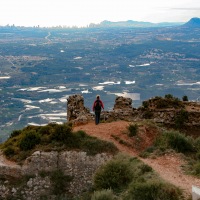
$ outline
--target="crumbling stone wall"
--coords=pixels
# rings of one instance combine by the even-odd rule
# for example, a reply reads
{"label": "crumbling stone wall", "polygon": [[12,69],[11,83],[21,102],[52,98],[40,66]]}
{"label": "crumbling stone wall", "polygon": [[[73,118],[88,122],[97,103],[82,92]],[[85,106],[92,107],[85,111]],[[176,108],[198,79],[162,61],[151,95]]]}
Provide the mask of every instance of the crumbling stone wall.
{"label": "crumbling stone wall", "polygon": [[[68,151],[58,152],[56,151],[46,152],[37,151],[27,158],[22,166],[14,164],[15,165],[8,165],[0,163],[0,177],[4,177],[3,181],[0,178],[0,196],[5,200],[8,196],[12,198],[20,196],[20,199],[33,200],[39,200],[41,196],[48,196],[48,199],[54,199],[55,195],[52,195],[52,184],[49,176],[44,177],[40,176],[40,172],[51,172],[59,169],[63,171],[65,175],[71,176],[72,180],[69,184],[67,193],[73,195],[71,196],[76,196],[89,189],[92,185],[92,178],[96,170],[102,165],[113,157],[112,155],[104,153],[98,154],[93,156],[89,156],[86,152],[72,151]],[[24,185],[20,186],[11,186],[9,179],[6,179],[6,177],[12,177],[14,172],[18,173],[14,177],[18,178],[18,182],[23,176],[31,176],[27,180]],[[11,170],[13,172],[10,174]]]}
{"label": "crumbling stone wall", "polygon": [[84,124],[93,119],[93,115],[91,114],[89,109],[84,106],[84,99],[82,95],[71,95],[73,96],[69,96],[69,98],[67,100],[67,121],[73,121],[73,123],[78,124]]}
{"label": "crumbling stone wall", "polygon": [[[162,123],[174,125],[176,117],[178,112],[185,107],[189,107],[188,114],[188,119],[185,124],[189,126],[200,126],[200,105],[194,102],[180,102],[181,108],[172,108],[174,107],[159,109],[156,106],[157,99],[151,99],[148,101],[149,105],[149,108],[139,107],[141,108],[136,109],[132,107],[132,99],[123,97],[119,96],[121,97],[116,97],[115,103],[112,111],[103,111],[101,114],[101,120],[106,121],[124,120],[129,121],[136,121],[146,119],[151,119],[158,123]],[[95,117],[89,113],[89,108],[86,112],[84,105],[84,98],[80,95],[74,95],[69,98],[67,114],[69,114],[68,119],[74,123],[78,124],[79,123],[86,123],[91,120]],[[81,104],[74,102],[79,102],[78,99],[81,99]],[[70,106],[75,105],[77,106]]]}

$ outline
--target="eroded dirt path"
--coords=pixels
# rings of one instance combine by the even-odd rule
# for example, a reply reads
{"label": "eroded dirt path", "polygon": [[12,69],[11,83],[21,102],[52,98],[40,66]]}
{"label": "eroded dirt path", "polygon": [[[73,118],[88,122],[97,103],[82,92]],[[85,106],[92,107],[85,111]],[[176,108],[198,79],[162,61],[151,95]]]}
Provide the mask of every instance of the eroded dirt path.
{"label": "eroded dirt path", "polygon": [[[146,159],[138,158],[150,166],[165,180],[180,188],[184,191],[185,195],[188,196],[191,194],[192,189],[192,185],[199,186],[200,188],[200,179],[195,178],[195,177],[184,174],[184,173],[181,167],[184,163],[185,162],[181,157],[179,154],[172,153],[170,154],[164,155],[153,159],[149,158]],[[74,128],[75,131],[79,130],[83,130],[88,134],[104,140],[113,142],[118,148],[121,152],[127,153],[132,156],[136,156],[138,157],[139,152],[137,148],[129,147],[126,145],[120,143],[115,139],[120,137],[121,138],[125,137],[125,132],[127,131],[127,127],[130,123],[123,121],[116,121],[118,122],[106,123],[102,123],[98,125],[96,125],[92,122],[89,123],[85,125],[81,125]],[[143,132],[148,135],[148,130]]]}

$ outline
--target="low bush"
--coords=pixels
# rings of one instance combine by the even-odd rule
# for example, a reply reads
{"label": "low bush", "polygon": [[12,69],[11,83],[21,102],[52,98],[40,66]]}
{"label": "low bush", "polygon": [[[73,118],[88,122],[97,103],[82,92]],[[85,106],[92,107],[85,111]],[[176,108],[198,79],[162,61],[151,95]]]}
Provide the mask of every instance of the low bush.
{"label": "low bush", "polygon": [[61,124],[63,125],[59,125],[55,126],[50,137],[51,137],[51,139],[56,141],[63,142],[67,141],[70,136],[71,138],[72,132],[72,127],[70,126],[67,125],[69,124]]}
{"label": "low bush", "polygon": [[11,133],[10,138],[15,137],[21,134],[22,131],[20,130],[15,130]]}
{"label": "low bush", "polygon": [[200,137],[199,137],[195,139],[194,142],[195,147],[196,151],[200,152]]}
{"label": "low bush", "polygon": [[127,161],[119,159],[115,159],[117,160],[112,160],[105,165],[100,168],[96,173],[94,177],[94,187],[99,190],[104,189],[111,189],[115,191],[120,191],[124,188],[132,181],[133,177],[133,173],[130,165]]}
{"label": "low bush", "polygon": [[47,126],[42,126],[39,131],[39,134],[42,135],[50,135],[52,133],[53,129],[51,126],[52,125],[45,125]]}
{"label": "low bush", "polygon": [[155,143],[156,146],[162,149],[169,149],[169,148],[173,149],[178,152],[185,153],[189,152],[193,152],[195,151],[194,142],[192,138],[190,137],[185,136],[185,135],[180,133],[177,131],[166,131],[159,137],[157,139]]}
{"label": "low bush", "polygon": [[10,158],[11,157],[15,154],[15,150],[11,147],[6,147],[8,148],[5,148],[3,152],[6,156],[6,157]]}
{"label": "low bush", "polygon": [[149,181],[145,182],[132,182],[129,187],[127,197],[126,195],[125,200],[167,200],[178,200],[182,199],[180,190],[173,186],[159,181]]}
{"label": "low bush", "polygon": [[151,101],[154,101],[156,108],[160,109],[169,108],[184,108],[184,106],[183,102],[179,100],[180,99],[174,97],[174,96],[170,94],[166,94],[164,98],[160,97],[156,97]]}
{"label": "low bush", "polygon": [[169,106],[168,101],[164,99],[161,99],[157,101],[156,104],[156,108],[160,109],[164,108],[168,108]]}
{"label": "low bush", "polygon": [[188,101],[188,95],[187,97],[186,95],[182,97],[183,102],[184,101]]}
{"label": "low bush", "polygon": [[148,108],[149,106],[149,102],[147,101],[143,101],[142,104],[144,108]]}
{"label": "low bush", "polygon": [[139,166],[140,171],[141,169],[141,174],[144,174],[148,172],[152,172],[153,171],[152,167],[149,166],[145,164],[141,164],[143,165]]}
{"label": "low bush", "polygon": [[180,128],[178,129],[182,128],[185,123],[186,122],[187,122],[189,115],[187,111],[182,109],[180,109],[182,110],[178,112],[175,117],[175,124],[176,128]]}
{"label": "low bush", "polygon": [[196,176],[200,177],[200,161],[199,161],[195,163],[193,167],[193,173],[192,174]]}
{"label": "low bush", "polygon": [[107,141],[102,141],[96,138],[92,137],[89,137],[87,138],[83,141],[81,143],[81,149],[87,152],[88,155],[96,155],[98,153],[108,152],[112,154],[114,154],[118,152],[118,150],[116,146],[112,143]]}
{"label": "low bush", "polygon": [[40,134],[37,134],[34,130],[30,130],[32,131],[26,132],[25,131],[24,135],[21,140],[19,144],[20,149],[24,151],[33,149],[36,145],[40,143],[40,139],[41,139],[39,135]]}
{"label": "low bush", "polygon": [[[97,171],[94,177],[94,189],[100,190],[92,195],[94,200],[106,199],[110,200],[111,199],[136,200],[183,200],[182,192],[179,189],[172,185],[164,182],[160,179],[150,166],[146,165],[136,158],[123,155],[119,155],[114,157],[114,159],[108,162]],[[114,198],[113,191],[116,196]]]}
{"label": "low bush", "polygon": [[107,190],[95,191],[91,198],[91,200],[115,200],[116,199],[114,194],[113,194],[112,190],[108,189]]}
{"label": "low bush", "polygon": [[56,195],[60,195],[65,193],[67,189],[68,184],[72,181],[73,178],[70,176],[66,176],[63,171],[59,170],[55,170],[57,171],[53,171],[50,175],[50,179],[52,183],[53,187],[52,193]]}
{"label": "low bush", "polygon": [[164,97],[167,99],[175,99],[175,97],[171,94],[166,94]]}
{"label": "low bush", "polygon": [[127,126],[128,132],[128,136],[131,137],[136,136],[138,132],[138,125],[136,124],[129,124],[128,128]]}
{"label": "low bush", "polygon": [[153,116],[153,112],[149,110],[145,110],[147,111],[144,111],[143,116],[144,119],[151,119]]}

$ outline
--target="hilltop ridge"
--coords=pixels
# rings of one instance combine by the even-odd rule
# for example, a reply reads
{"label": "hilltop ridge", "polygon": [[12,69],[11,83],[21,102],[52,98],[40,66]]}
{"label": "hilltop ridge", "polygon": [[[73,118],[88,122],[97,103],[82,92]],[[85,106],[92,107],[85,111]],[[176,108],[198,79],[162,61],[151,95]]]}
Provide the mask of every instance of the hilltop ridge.
{"label": "hilltop ridge", "polygon": [[[134,108],[132,105],[132,98],[127,98],[120,96],[116,97],[114,105],[112,111],[102,111],[102,120],[106,122],[114,121],[119,120],[125,120],[131,122],[140,120],[141,121],[147,119],[154,121],[156,123],[162,124],[166,126],[170,126],[176,128],[181,128],[184,130],[193,131],[198,134],[200,123],[199,119],[200,117],[200,106],[197,102],[193,102],[183,101],[177,98],[169,94],[164,97],[154,97],[148,100],[144,101],[142,106],[138,108]],[[67,119],[76,125],[81,124],[85,124],[94,119],[94,114],[91,113],[89,109],[85,107],[84,103],[84,99],[82,95],[73,95],[69,96],[67,104]]]}
{"label": "hilltop ridge", "polygon": [[196,28],[200,27],[200,18],[194,17],[196,18],[191,18],[188,22],[183,25],[183,26],[192,28],[192,27]]}
{"label": "hilltop ridge", "polygon": [[115,22],[111,21],[105,20],[98,24],[90,24],[89,27],[94,28],[111,28],[122,27],[139,28],[144,28],[149,27],[147,28],[154,27],[160,27],[177,26],[184,24],[180,22],[164,22],[156,23],[140,21],[126,20],[128,21],[117,21]]}

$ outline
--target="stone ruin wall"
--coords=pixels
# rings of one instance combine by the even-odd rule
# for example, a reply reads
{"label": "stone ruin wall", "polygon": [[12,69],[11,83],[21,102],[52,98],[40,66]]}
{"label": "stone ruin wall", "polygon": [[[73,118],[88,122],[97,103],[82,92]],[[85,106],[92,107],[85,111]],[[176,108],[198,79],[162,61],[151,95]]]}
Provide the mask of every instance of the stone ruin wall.
{"label": "stone ruin wall", "polygon": [[[1,151],[0,154],[0,177],[4,177],[3,179],[0,179],[0,199],[6,199],[9,197],[14,199],[20,197],[19,199],[30,200],[39,200],[42,195],[47,196],[51,199],[55,199],[52,193],[52,185],[51,180],[49,175],[44,177],[40,176],[40,172],[51,172],[59,169],[63,171],[65,175],[71,176],[73,181],[70,181],[67,190],[67,194],[71,194],[73,196],[77,196],[91,188],[93,176],[96,170],[102,165],[114,156],[104,153],[98,154],[93,156],[89,156],[86,152],[70,151],[57,152],[57,151],[46,152],[36,151],[29,157],[25,161],[22,165],[13,164],[5,164],[7,162]],[[19,180],[26,176],[26,177],[30,176],[23,187],[13,186],[10,185],[9,179],[17,178]],[[11,177],[7,179],[6,177]]]}
{"label": "stone ruin wall", "polygon": [[[142,107],[137,109],[132,107],[132,99],[123,97],[116,97],[113,109],[112,111],[102,111],[101,116],[101,120],[110,122],[108,121],[124,120],[132,122],[135,121],[139,121],[145,119],[150,119],[157,123],[162,123],[170,125],[174,125],[175,121],[175,118],[180,109],[152,109],[148,110],[143,108]],[[94,114],[92,114],[88,108],[85,108],[84,103],[84,99],[82,95],[73,95],[68,98],[67,107],[67,120],[72,122],[75,124],[85,124],[89,122],[90,121],[94,120]],[[185,124],[189,126],[200,126],[200,107],[199,105],[199,110],[195,110],[195,109],[188,112],[189,116],[188,120]],[[195,103],[185,102],[186,106],[188,104],[192,104],[196,105]],[[147,112],[150,112],[152,115],[147,117]]]}

